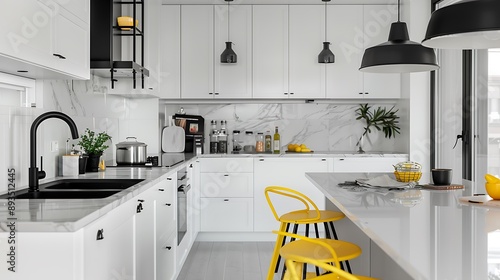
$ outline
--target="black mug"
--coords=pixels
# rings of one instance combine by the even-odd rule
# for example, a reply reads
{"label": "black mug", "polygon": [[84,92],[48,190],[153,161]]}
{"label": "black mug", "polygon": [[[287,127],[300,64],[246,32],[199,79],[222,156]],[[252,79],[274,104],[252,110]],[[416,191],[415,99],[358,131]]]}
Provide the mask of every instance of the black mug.
{"label": "black mug", "polygon": [[451,185],[452,177],[452,169],[444,169],[438,168],[440,169],[432,169],[432,178],[435,186],[436,185]]}

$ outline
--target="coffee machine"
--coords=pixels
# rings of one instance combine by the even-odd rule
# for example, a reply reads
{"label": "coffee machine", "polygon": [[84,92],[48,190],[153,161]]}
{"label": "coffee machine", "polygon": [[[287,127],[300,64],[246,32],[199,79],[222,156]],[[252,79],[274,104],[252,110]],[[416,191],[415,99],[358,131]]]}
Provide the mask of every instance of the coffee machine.
{"label": "coffee machine", "polygon": [[184,153],[204,154],[204,130],[205,126],[204,123],[204,119],[202,116],[194,115],[176,114],[172,117],[176,125],[183,128],[185,132],[185,148]]}

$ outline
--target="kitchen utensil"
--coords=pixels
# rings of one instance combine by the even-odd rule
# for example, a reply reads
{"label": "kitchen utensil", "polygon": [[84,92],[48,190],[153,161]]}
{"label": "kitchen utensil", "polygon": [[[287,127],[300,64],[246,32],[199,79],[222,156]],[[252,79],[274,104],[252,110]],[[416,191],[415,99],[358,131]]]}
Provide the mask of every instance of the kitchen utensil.
{"label": "kitchen utensil", "polygon": [[181,127],[175,125],[171,117],[169,117],[169,126],[163,128],[162,135],[162,151],[168,153],[180,153],[184,152],[185,148],[185,130]]}
{"label": "kitchen utensil", "polygon": [[[131,27],[133,26],[133,18],[129,16],[120,16],[122,17],[117,17],[117,22],[118,26],[122,26]],[[122,28],[120,29],[126,31],[131,30],[131,28]],[[138,25],[138,21],[136,18],[135,23],[135,27],[139,26]]]}
{"label": "kitchen utensil", "polygon": [[144,164],[146,163],[147,149],[147,144],[140,142],[138,142],[136,137],[126,137],[127,141],[121,142],[116,145],[116,161],[118,165],[127,165]]}

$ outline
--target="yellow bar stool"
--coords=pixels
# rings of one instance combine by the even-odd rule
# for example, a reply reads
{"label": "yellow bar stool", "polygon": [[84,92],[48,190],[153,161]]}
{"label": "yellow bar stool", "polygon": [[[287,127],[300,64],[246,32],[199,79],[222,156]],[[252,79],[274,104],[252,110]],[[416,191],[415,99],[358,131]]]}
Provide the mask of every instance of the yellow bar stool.
{"label": "yellow bar stool", "polygon": [[[280,223],[280,232],[288,232],[291,224],[294,224],[293,233],[296,234],[298,230],[298,225],[303,224],[306,226],[305,234],[308,236],[309,230],[309,225],[313,223],[315,230],[316,238],[319,238],[318,224],[323,223],[325,228],[325,234],[327,238],[331,238],[338,239],[333,222],[344,218],[345,216],[342,212],[327,210],[319,210],[316,204],[307,196],[295,190],[289,188],[278,186],[270,186],[265,189],[266,199],[276,220]],[[289,212],[279,216],[270,196],[272,194],[280,195],[300,201],[305,207],[304,209]],[[273,274],[278,271],[280,259],[279,250],[286,242],[286,237],[283,235],[278,235],[268,273],[267,280],[273,279]],[[347,268],[350,272],[350,267],[347,261],[346,264]],[[332,232],[331,236],[328,226],[330,226]],[[361,250],[359,248],[359,254],[361,254]]]}
{"label": "yellow bar stool", "polygon": [[[365,280],[377,280],[379,279],[366,276],[356,275],[351,274],[341,269],[339,264],[342,260],[342,252],[336,249],[330,242],[334,240],[322,239],[314,239],[293,234],[273,231],[279,235],[286,235],[300,239],[287,244],[281,248],[280,253],[286,262],[287,271],[284,277],[284,280]],[[310,273],[305,274],[303,269],[308,263],[321,268],[330,273],[317,276]]]}

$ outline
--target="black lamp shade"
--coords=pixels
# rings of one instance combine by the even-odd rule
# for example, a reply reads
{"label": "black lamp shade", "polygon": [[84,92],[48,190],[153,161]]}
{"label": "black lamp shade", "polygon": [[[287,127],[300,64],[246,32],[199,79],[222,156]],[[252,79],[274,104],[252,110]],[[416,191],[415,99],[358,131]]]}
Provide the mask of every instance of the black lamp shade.
{"label": "black lamp shade", "polygon": [[225,42],[226,46],[226,48],[223,52],[220,57],[221,61],[221,63],[237,63],[237,56],[235,52],[233,51],[232,46],[232,42]]}
{"label": "black lamp shade", "polygon": [[370,48],[366,49],[362,59],[360,71],[364,72],[383,73],[405,73],[431,71],[439,68],[434,50],[430,48],[424,47],[418,43],[409,40],[408,30],[405,22],[396,22],[391,25],[389,37],[389,41]]}
{"label": "black lamp shade", "polygon": [[335,57],[333,53],[329,48],[330,42],[323,42],[323,49],[318,56],[318,63],[334,63],[335,61]]}
{"label": "black lamp shade", "polygon": [[433,12],[428,25],[425,38],[422,43],[425,46],[444,49],[475,49],[500,48],[500,1],[496,0],[466,0],[444,7]]}

